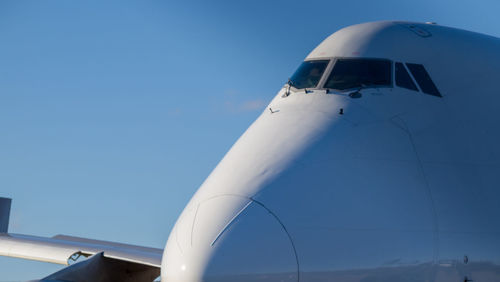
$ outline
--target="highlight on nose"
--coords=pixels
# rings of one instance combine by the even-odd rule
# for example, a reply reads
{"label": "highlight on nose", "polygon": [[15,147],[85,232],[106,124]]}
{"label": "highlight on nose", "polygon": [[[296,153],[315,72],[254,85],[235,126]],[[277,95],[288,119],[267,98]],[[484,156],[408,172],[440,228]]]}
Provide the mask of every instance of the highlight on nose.
{"label": "highlight on nose", "polygon": [[186,210],[176,224],[170,236],[164,253],[162,265],[162,281],[167,282],[179,281],[183,282],[208,281],[241,281],[245,282],[262,281],[298,281],[298,262],[295,249],[288,233],[277,217],[261,204],[243,197],[229,196],[221,196],[203,202],[190,210]]}

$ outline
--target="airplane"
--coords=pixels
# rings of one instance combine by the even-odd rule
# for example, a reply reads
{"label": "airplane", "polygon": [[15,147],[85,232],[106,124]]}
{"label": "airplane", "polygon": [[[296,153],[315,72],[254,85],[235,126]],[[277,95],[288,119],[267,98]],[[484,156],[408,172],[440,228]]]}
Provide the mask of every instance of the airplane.
{"label": "airplane", "polygon": [[237,141],[200,187],[182,212],[170,234],[164,250],[60,235],[50,238],[7,233],[11,199],[3,198],[0,202],[0,255],[71,265],[38,281],[152,281],[159,276],[162,281],[335,281],[350,282],[383,281],[485,282],[500,281],[500,106],[500,38],[435,24],[398,21],[381,21],[348,26],[332,34],[311,52],[258,118]]}

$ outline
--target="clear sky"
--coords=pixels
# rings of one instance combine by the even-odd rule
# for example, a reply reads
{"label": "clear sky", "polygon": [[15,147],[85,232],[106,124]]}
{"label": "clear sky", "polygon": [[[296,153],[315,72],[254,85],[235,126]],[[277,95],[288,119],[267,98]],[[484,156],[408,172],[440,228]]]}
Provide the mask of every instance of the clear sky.
{"label": "clear sky", "polygon": [[[500,1],[421,0],[417,1],[388,0],[312,1],[93,1],[10,1],[0,0],[0,195],[14,198],[10,232],[47,236],[66,234],[163,248],[171,228],[188,200],[230,147],[260,113],[305,56],[328,35],[345,26],[368,21],[389,20],[433,21],[437,23],[500,36]],[[44,277],[62,267],[55,265],[0,257],[0,281],[19,281]]]}

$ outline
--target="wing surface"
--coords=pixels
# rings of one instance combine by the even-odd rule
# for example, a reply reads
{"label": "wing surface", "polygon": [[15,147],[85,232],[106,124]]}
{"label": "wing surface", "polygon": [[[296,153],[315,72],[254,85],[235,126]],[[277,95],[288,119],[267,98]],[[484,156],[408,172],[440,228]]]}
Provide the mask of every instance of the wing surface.
{"label": "wing surface", "polygon": [[146,265],[160,268],[163,250],[159,249],[119,243],[82,238],[63,235],[59,235],[49,238],[27,235],[0,233],[0,255],[67,265],[80,256],[88,257],[98,253],[103,253],[104,257]]}
{"label": "wing surface", "polygon": [[161,268],[162,249],[152,248],[106,241],[95,240],[64,235],[58,235],[50,238],[27,235],[15,234],[8,233],[8,229],[11,201],[9,198],[0,198],[0,255],[59,264],[68,265],[77,260],[81,256],[88,257],[98,254],[106,258],[157,268]]}

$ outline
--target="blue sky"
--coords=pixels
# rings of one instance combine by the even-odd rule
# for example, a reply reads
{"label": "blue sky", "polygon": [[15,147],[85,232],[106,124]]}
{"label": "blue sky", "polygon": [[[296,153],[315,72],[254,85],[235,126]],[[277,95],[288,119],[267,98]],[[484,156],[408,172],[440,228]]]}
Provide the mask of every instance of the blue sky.
{"label": "blue sky", "polygon": [[[47,236],[66,234],[163,248],[171,228],[185,204],[229,148],[259,114],[307,54],[328,35],[345,26],[362,22],[391,19],[400,20],[427,21],[500,36],[500,1],[377,1],[365,0],[343,1],[13,1],[0,0],[0,195],[14,198],[10,232]],[[19,281],[44,277],[61,266],[0,257],[0,281]]]}

